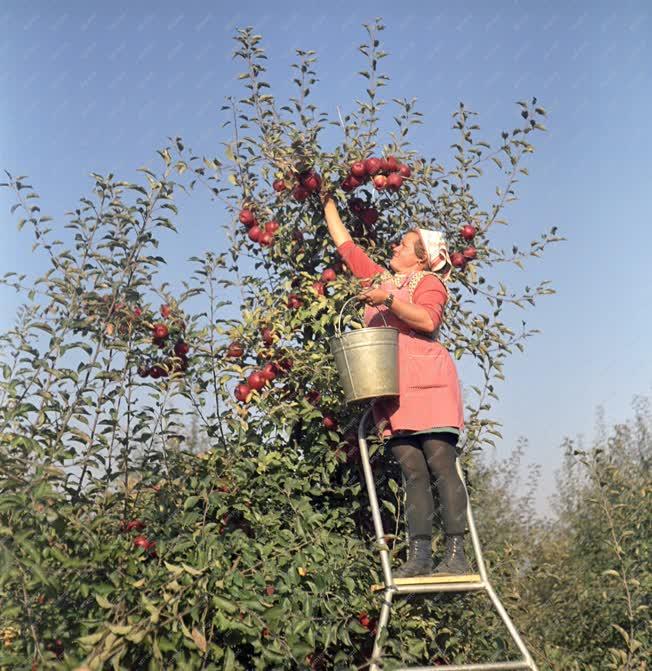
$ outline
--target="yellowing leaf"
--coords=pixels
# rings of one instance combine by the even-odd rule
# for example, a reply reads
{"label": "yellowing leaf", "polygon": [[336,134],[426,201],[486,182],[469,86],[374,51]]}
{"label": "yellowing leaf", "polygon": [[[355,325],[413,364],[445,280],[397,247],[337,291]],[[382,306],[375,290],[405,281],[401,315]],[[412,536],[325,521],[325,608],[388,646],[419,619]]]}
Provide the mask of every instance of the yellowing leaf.
{"label": "yellowing leaf", "polygon": [[133,625],[112,625],[108,625],[110,631],[117,635],[125,635],[131,632]]}
{"label": "yellowing leaf", "polygon": [[164,564],[167,569],[175,575],[179,575],[183,572],[182,568],[173,564],[169,563],[166,561],[164,561]]}
{"label": "yellowing leaf", "polygon": [[95,594],[95,598],[99,606],[103,608],[109,609],[113,608],[113,604],[107,600],[104,596],[97,594]]}
{"label": "yellowing leaf", "polygon": [[307,573],[307,570],[303,567],[298,567],[297,570],[300,576],[304,577]]}
{"label": "yellowing leaf", "polygon": [[205,638],[196,628],[192,628],[192,637],[197,646],[201,651],[205,653],[207,649],[207,643]]}
{"label": "yellowing leaf", "polygon": [[194,568],[182,562],[182,566],[185,571],[190,574],[196,576],[202,575],[202,571]]}
{"label": "yellowing leaf", "polygon": [[83,646],[91,646],[98,642],[103,636],[103,632],[99,632],[92,634],[88,635],[78,638],[77,641]]}

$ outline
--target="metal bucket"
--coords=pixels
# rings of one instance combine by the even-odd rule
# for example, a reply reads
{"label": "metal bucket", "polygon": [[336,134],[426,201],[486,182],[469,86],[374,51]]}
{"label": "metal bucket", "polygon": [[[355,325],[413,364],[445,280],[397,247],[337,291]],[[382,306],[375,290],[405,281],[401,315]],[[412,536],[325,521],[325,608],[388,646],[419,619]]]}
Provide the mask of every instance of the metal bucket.
{"label": "metal bucket", "polygon": [[341,329],[342,312],[347,304],[358,297],[353,297],[343,304],[336,327],[336,335],[329,339],[330,348],[333,355],[347,403],[380,397],[399,396],[398,357],[398,329],[388,326],[382,311],[378,310],[385,321],[385,327],[367,327],[342,334]]}

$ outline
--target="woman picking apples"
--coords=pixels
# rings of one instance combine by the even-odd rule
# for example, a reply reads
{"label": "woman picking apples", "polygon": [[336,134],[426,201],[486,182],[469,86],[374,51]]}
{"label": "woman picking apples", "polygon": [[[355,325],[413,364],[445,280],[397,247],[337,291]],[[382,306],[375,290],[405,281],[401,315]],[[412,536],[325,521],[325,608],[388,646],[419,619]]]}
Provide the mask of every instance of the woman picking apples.
{"label": "woman picking apples", "polygon": [[361,292],[357,297],[365,303],[364,322],[366,326],[385,326],[381,312],[389,325],[398,329],[399,397],[376,400],[373,406],[374,420],[400,466],[405,478],[410,546],[409,560],[393,574],[397,577],[430,575],[433,571],[431,540],[434,511],[430,474],[435,477],[441,504],[441,512],[446,541],[445,556],[433,572],[459,574],[470,572],[463,548],[467,499],[465,488],[456,470],[457,444],[460,432],[464,427],[461,389],[454,361],[446,349],[436,340],[448,294],[445,283],[449,278],[452,267],[442,232],[420,228],[410,229],[395,246],[390,265],[392,273],[371,260],[361,247],[355,244],[340,218],[336,204],[331,194],[322,194],[321,198],[328,229],[339,254],[354,275],[362,279],[376,276],[380,283]]}

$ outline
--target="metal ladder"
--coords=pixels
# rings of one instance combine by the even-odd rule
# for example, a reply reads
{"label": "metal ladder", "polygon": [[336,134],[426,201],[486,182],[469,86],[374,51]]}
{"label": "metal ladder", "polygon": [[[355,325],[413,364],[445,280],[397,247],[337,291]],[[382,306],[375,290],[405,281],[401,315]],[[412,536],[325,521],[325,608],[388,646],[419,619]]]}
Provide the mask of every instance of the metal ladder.
{"label": "metal ladder", "polygon": [[363,415],[358,428],[358,439],[362,464],[371,507],[376,538],[376,544],[380,551],[384,585],[380,584],[372,585],[372,591],[385,590],[371,658],[369,662],[369,671],[381,671],[382,650],[379,640],[388,623],[392,600],[395,594],[486,591],[523,658],[519,661],[507,661],[487,663],[461,664],[409,667],[398,668],[393,671],[480,671],[518,669],[538,670],[521,638],[490,583],[486,571],[464,478],[460,463],[456,459],[456,468],[467,493],[467,521],[480,574],[458,575],[443,574],[431,576],[393,579],[390,564],[389,548],[386,543],[367,446],[365,425],[372,410],[371,406]]}

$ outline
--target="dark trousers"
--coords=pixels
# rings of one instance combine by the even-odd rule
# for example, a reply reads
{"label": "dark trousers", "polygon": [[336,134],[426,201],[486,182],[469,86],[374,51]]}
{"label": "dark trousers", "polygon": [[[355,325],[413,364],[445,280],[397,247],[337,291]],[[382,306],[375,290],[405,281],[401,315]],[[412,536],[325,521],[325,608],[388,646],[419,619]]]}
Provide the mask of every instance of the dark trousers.
{"label": "dark trousers", "polygon": [[432,536],[432,528],[434,513],[434,505],[431,484],[431,476],[437,486],[440,503],[440,509],[444,532],[448,534],[463,534],[465,530],[467,497],[464,485],[457,472],[455,462],[458,455],[456,434],[444,432],[414,435],[394,436],[387,441],[386,449],[391,449],[393,455],[399,463],[405,479],[408,524],[410,538],[417,536]]}

